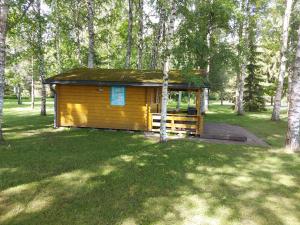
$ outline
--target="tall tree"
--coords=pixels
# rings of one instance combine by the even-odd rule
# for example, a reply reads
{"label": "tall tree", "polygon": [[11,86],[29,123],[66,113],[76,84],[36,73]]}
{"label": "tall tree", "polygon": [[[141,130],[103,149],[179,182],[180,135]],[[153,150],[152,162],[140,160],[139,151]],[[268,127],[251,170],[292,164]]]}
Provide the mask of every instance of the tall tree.
{"label": "tall tree", "polygon": [[60,38],[61,40],[60,29],[60,23],[61,19],[60,15],[59,0],[55,0],[54,3],[53,10],[55,13],[55,45],[56,59],[57,71],[59,74],[62,70],[61,59],[61,43]]}
{"label": "tall tree", "polygon": [[[209,10],[208,15],[207,28],[206,41],[208,52],[207,57],[206,76],[208,82],[211,68],[211,47],[212,29],[212,20],[213,15],[212,8],[213,0],[209,0],[208,3],[208,8]],[[204,114],[206,113],[208,109],[209,99],[209,92],[208,88],[204,88],[202,95],[202,99],[200,109],[202,114]]]}
{"label": "tall tree", "polygon": [[289,96],[289,100],[288,121],[288,126],[286,138],[286,148],[291,151],[293,152],[300,151],[300,91],[299,93],[300,87],[300,27],[299,25],[298,34],[298,42],[296,56],[294,69],[293,73],[291,77],[291,84]]}
{"label": "tall tree", "polygon": [[286,71],[287,56],[288,44],[289,24],[291,12],[292,10],[293,0],[286,0],[286,4],[285,13],[283,19],[282,41],[281,49],[280,68],[278,79],[277,89],[276,92],[274,105],[272,115],[272,120],[276,121],[280,120],[280,116],[281,102],[283,89],[284,79]]}
{"label": "tall tree", "polygon": [[260,60],[259,56],[260,54],[257,50],[257,28],[256,9],[256,5],[251,5],[251,14],[249,18],[248,35],[248,48],[249,50],[247,59],[248,63],[247,67],[248,75],[245,80],[245,95],[244,99],[245,103],[245,109],[248,111],[261,111],[265,109],[264,90],[262,84],[262,80],[260,70],[260,66],[258,61]]}
{"label": "tall tree", "polygon": [[47,115],[46,114],[46,87],[44,83],[45,77],[45,68],[43,40],[43,34],[44,30],[43,25],[43,18],[41,12],[41,0],[36,0],[36,11],[37,9],[36,19],[38,24],[37,37],[37,54],[39,71],[39,75],[41,83],[41,109],[40,114],[43,116]]}
{"label": "tall tree", "polygon": [[140,71],[142,69],[143,65],[143,57],[144,39],[143,37],[144,33],[144,20],[143,22],[144,14],[144,6],[143,8],[144,3],[143,0],[139,0],[138,2],[139,20],[139,25],[138,42],[138,60],[137,67]]}
{"label": "tall tree", "polygon": [[0,0],[0,143],[3,142],[3,135],[2,128],[3,120],[4,92],[4,83],[5,67],[6,47],[6,40],[7,24],[8,8],[8,4],[7,0]]}
{"label": "tall tree", "polygon": [[132,43],[132,39],[133,21],[133,7],[132,0],[128,0],[128,21],[127,38],[127,49],[126,56],[125,67],[126,69],[130,68],[131,64],[131,57]]}
{"label": "tall tree", "polygon": [[80,5],[81,1],[79,0],[75,0],[75,7],[71,10],[73,10],[73,15],[75,19],[74,22],[75,36],[76,48],[77,58],[79,66],[82,66],[82,62],[81,45],[81,37],[80,39],[81,33],[80,16],[81,9]]}
{"label": "tall tree", "polygon": [[244,102],[244,82],[246,75],[245,55],[246,43],[247,38],[245,38],[246,33],[246,29],[249,9],[249,0],[242,0],[241,3],[241,7],[240,5],[242,15],[241,16],[239,23],[238,32],[239,43],[238,44],[238,58],[239,62],[237,74],[236,87],[236,93],[235,110],[238,116],[239,115],[243,115],[244,113],[243,100]]}
{"label": "tall tree", "polygon": [[159,50],[159,45],[161,41],[165,24],[165,10],[160,7],[159,12],[159,22],[157,27],[155,31],[154,40],[153,40],[151,56],[150,65],[150,69],[157,69],[157,65]]}
{"label": "tall tree", "polygon": [[35,78],[34,73],[34,59],[32,55],[31,64],[31,71],[32,69],[31,74],[31,108],[34,109],[35,105],[35,91],[34,76]]}
{"label": "tall tree", "polygon": [[167,131],[166,127],[167,117],[168,93],[168,83],[170,67],[171,46],[171,42],[174,30],[175,17],[176,13],[176,2],[177,1],[173,0],[172,5],[171,11],[168,23],[166,36],[165,37],[164,44],[163,65],[163,80],[162,93],[161,114],[160,135],[160,141],[162,142],[166,142],[167,140]]}
{"label": "tall tree", "polygon": [[88,16],[88,24],[89,42],[88,59],[88,68],[92,68],[94,67],[95,49],[95,39],[94,22],[94,4],[93,0],[87,0]]}

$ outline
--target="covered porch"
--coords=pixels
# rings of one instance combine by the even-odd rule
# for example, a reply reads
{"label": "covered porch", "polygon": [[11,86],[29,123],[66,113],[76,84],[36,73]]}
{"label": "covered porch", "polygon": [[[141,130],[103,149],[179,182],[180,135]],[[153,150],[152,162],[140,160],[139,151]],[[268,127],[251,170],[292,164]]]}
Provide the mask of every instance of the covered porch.
{"label": "covered porch", "polygon": [[[170,88],[168,93],[188,92],[190,97],[191,95],[195,103],[187,106],[189,107],[181,108],[168,107],[167,122],[166,124],[168,133],[180,134],[193,135],[199,136],[199,135],[203,134],[204,128],[204,121],[200,111],[201,99],[202,93],[202,89],[182,89]],[[157,89],[155,94],[155,98],[152,98],[149,116],[148,119],[148,130],[152,132],[160,132],[161,114],[161,106],[160,108],[161,100],[161,89]],[[178,102],[179,100],[179,104],[181,100],[179,97]]]}

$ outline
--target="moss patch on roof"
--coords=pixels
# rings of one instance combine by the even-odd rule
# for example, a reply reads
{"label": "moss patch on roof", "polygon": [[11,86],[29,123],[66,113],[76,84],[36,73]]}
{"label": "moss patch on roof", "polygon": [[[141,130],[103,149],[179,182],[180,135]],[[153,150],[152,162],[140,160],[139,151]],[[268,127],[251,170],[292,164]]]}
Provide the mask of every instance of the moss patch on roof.
{"label": "moss patch on roof", "polygon": [[[163,74],[161,70],[139,70],[117,69],[102,69],[94,68],[96,69],[82,68],[74,69],[60,74],[52,77],[46,80],[46,83],[50,83],[54,81],[86,81],[107,82],[130,83],[162,83]],[[180,84],[189,84],[193,83],[193,85],[198,86],[203,86],[204,84],[203,80],[205,76],[202,76],[205,74],[203,70],[193,70],[188,74],[184,74],[179,70],[171,70],[169,74],[169,83]]]}

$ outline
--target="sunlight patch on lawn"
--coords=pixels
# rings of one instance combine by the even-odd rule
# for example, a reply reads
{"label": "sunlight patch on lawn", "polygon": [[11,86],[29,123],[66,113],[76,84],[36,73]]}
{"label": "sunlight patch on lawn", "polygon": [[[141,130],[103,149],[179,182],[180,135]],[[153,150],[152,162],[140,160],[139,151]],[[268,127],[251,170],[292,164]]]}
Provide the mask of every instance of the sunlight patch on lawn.
{"label": "sunlight patch on lawn", "polygon": [[[15,187],[10,188],[0,192],[0,222],[4,222],[17,216],[22,213],[26,214],[27,213],[31,213],[36,212],[42,210],[50,205],[53,199],[53,197],[44,193],[40,195],[34,195],[40,184],[41,183],[35,182],[33,183],[20,185]],[[33,199],[29,199],[33,196]]]}
{"label": "sunlight patch on lawn", "polygon": [[116,167],[111,165],[103,165],[105,166],[101,166],[100,170],[100,174],[104,176],[106,176],[110,174],[111,173],[116,170]]}
{"label": "sunlight patch on lawn", "polygon": [[98,174],[94,172],[90,172],[79,170],[75,170],[77,171],[74,171],[62,174],[58,176],[54,177],[50,180],[50,182],[54,181],[59,183],[65,186],[69,186],[73,188],[77,188],[82,186],[85,185],[88,180],[93,177],[97,175]]}
{"label": "sunlight patch on lawn", "polygon": [[265,208],[271,210],[273,214],[277,216],[280,220],[285,222],[285,224],[294,224],[292,225],[300,224],[300,220],[296,217],[294,212],[297,211],[297,205],[295,205],[300,203],[292,199],[278,196],[268,196],[263,204]]}
{"label": "sunlight patch on lawn", "polygon": [[7,173],[14,173],[18,171],[18,168],[0,168],[0,175]]}
{"label": "sunlight patch on lawn", "polygon": [[125,162],[131,162],[134,158],[134,156],[128,155],[123,155],[119,156],[120,159]]}
{"label": "sunlight patch on lawn", "polygon": [[[215,210],[213,214],[209,213],[210,206],[207,200],[196,195],[184,195],[177,198],[163,197],[151,198],[144,204],[145,208],[150,210],[154,217],[159,216],[160,219],[154,224],[164,225],[165,224],[176,224],[185,225],[200,224],[213,225],[222,224],[222,221],[227,221],[227,219],[230,214],[230,209],[226,207],[222,206]],[[172,209],[165,208],[165,205],[171,205]]]}

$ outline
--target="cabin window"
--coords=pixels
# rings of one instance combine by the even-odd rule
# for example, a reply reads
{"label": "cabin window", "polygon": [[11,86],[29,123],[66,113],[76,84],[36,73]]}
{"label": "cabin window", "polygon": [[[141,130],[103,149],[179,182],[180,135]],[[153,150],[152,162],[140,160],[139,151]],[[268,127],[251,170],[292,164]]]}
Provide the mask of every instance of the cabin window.
{"label": "cabin window", "polygon": [[112,86],[114,87],[111,87],[111,95],[110,102],[112,106],[125,106],[125,87],[116,86]]}

